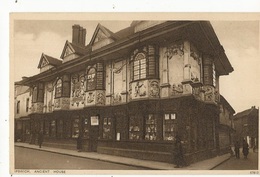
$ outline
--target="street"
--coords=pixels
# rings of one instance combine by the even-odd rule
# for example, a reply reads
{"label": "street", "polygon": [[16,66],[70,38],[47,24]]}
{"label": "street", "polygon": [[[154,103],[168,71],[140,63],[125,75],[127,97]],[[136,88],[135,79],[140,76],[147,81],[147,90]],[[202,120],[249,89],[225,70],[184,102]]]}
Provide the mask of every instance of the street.
{"label": "street", "polygon": [[133,170],[147,170],[146,168],[130,166],[113,163],[106,162],[102,161],[76,157],[54,153],[42,151],[19,147],[15,147],[15,169],[57,169],[80,170]]}
{"label": "street", "polygon": [[240,159],[235,158],[235,156],[230,158],[229,160],[225,162],[213,169],[214,170],[257,170],[258,168],[258,153],[256,152],[252,152],[251,148],[247,159],[244,159],[242,152],[240,150]]}

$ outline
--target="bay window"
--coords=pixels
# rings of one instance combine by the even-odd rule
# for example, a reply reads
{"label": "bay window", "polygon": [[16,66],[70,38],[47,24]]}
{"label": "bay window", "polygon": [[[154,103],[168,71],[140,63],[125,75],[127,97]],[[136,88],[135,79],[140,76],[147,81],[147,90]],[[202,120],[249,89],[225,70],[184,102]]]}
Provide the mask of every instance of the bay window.
{"label": "bay window", "polygon": [[39,102],[43,102],[44,100],[44,85],[43,83],[39,83],[35,85],[34,85],[32,93],[32,102],[34,103]]}
{"label": "bay window", "polygon": [[70,97],[70,79],[69,75],[65,75],[62,77],[58,78],[57,82],[56,80],[55,93],[55,98],[66,97]]}
{"label": "bay window", "polygon": [[214,64],[212,59],[207,57],[205,57],[203,63],[203,80],[205,85],[210,85],[216,87],[216,81],[217,83],[216,78],[217,78],[216,75],[217,74],[216,71],[215,64]]}
{"label": "bay window", "polygon": [[151,45],[147,45],[142,48],[138,49],[135,50],[131,56],[131,62],[130,60],[131,70],[131,79],[132,81],[149,78],[158,78],[159,73],[158,54],[158,48],[155,46]]}
{"label": "bay window", "polygon": [[94,64],[95,65],[89,67],[87,71],[87,91],[89,91],[97,89],[101,90],[104,89],[104,68],[103,63],[98,63]]}

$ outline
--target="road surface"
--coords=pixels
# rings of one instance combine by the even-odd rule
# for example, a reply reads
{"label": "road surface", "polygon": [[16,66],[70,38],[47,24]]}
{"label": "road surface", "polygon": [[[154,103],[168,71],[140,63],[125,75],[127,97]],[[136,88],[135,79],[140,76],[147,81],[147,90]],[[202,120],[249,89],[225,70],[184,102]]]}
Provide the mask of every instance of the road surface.
{"label": "road surface", "polygon": [[19,147],[15,147],[15,169],[55,169],[82,170],[135,170],[147,170],[147,168],[137,167],[113,163],[90,159],[77,157],[73,156],[65,155],[49,152],[36,150],[27,148]]}

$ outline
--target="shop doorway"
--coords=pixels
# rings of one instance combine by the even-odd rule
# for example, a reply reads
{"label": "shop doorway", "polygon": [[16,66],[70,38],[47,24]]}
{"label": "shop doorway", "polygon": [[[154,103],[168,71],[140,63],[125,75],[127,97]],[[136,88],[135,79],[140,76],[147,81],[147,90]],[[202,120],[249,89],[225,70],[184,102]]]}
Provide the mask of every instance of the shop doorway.
{"label": "shop doorway", "polygon": [[98,152],[97,151],[98,140],[99,134],[99,116],[91,116],[90,120],[91,119],[90,135],[90,151]]}

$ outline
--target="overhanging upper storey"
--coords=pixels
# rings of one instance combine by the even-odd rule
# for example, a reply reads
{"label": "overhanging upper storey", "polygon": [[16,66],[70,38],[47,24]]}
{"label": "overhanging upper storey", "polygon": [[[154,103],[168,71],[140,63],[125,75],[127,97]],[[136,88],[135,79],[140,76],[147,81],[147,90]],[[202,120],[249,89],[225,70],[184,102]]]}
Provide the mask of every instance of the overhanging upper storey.
{"label": "overhanging upper storey", "polygon": [[[204,55],[210,56],[214,62],[216,70],[219,76],[223,75],[227,75],[234,70],[233,69],[226,55],[224,50],[217,37],[209,21],[135,21],[130,26],[115,33],[111,32],[110,30],[99,24],[96,29],[88,46],[84,46],[84,44],[80,42],[80,48],[84,49],[81,56],[63,63],[55,68],[52,68],[44,72],[25,79],[17,83],[29,85],[34,82],[41,80],[42,81],[47,81],[55,78],[57,74],[66,73],[71,73],[80,70],[85,69],[90,62],[101,61],[99,60],[106,61],[124,57],[128,59],[132,51],[141,46],[147,45],[166,46],[176,41],[189,41]],[[84,38],[80,40],[73,43],[66,42],[62,55],[62,58],[66,57],[66,50],[70,50],[67,52],[76,52],[76,47],[73,48],[73,44],[84,40]]]}

